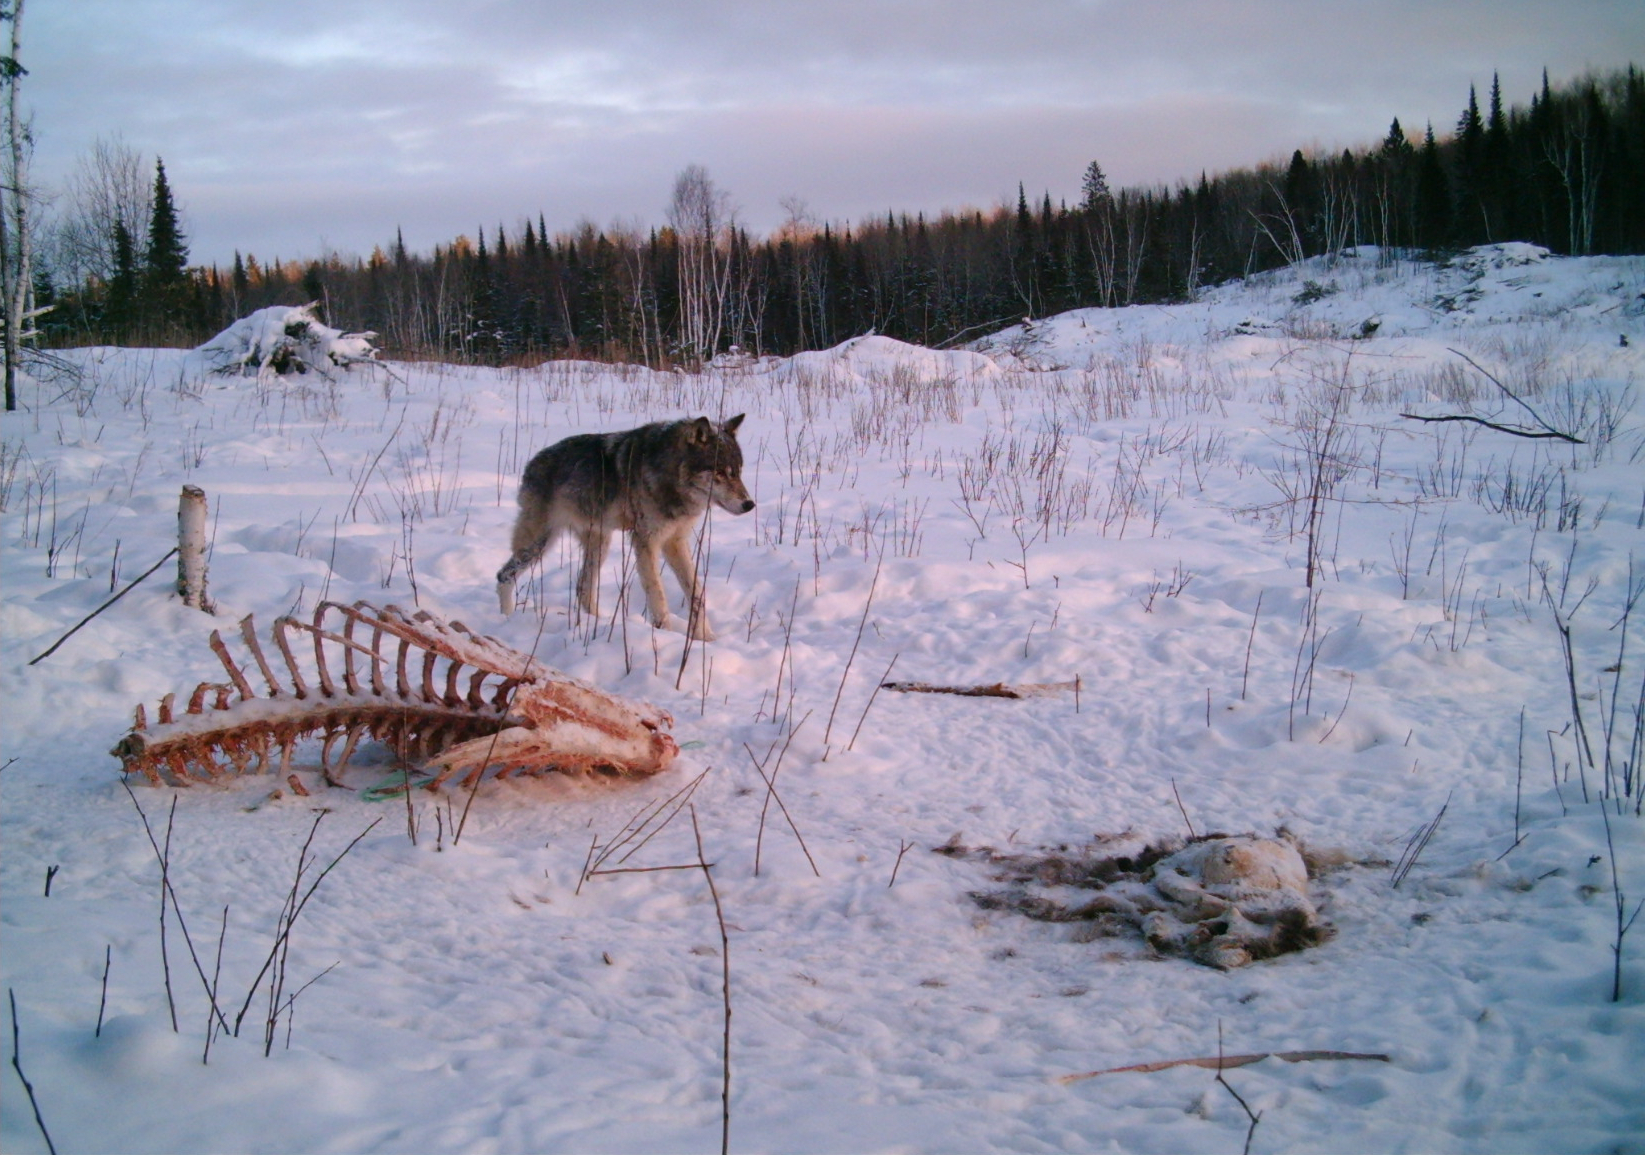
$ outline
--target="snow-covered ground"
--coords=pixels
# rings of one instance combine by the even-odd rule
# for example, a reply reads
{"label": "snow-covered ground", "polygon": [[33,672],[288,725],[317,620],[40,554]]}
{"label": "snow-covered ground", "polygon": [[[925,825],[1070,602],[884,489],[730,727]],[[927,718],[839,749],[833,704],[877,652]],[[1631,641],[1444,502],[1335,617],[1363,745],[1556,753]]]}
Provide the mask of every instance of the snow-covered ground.
{"label": "snow-covered ground", "polygon": [[[832,350],[684,375],[582,363],[503,371],[405,363],[289,379],[190,379],[184,352],[101,348],[65,354],[84,376],[30,380],[3,427],[0,967],[15,1001],[21,1064],[61,1152],[712,1151],[720,1141],[725,957],[730,971],[730,1145],[734,1151],[1238,1151],[1252,1125],[1236,1098],[1200,1066],[1059,1081],[1090,1070],[1218,1053],[1317,1050],[1386,1054],[1390,1061],[1262,1061],[1225,1074],[1259,1118],[1252,1151],[1645,1151],[1645,928],[1624,941],[1621,1002],[1611,1001],[1619,878],[1629,914],[1645,892],[1639,777],[1642,625],[1624,613],[1645,582],[1645,259],[1567,259],[1504,245],[1437,267],[1366,252],[1208,291],[1193,305],[1070,312],[946,353],[866,336]],[[169,851],[169,876],[203,969],[232,1021],[269,952],[303,841],[323,808],[305,882],[379,818],[315,891],[288,940],[286,992],[303,991],[264,1058],[265,983],[237,1036],[206,1043],[209,1004],[175,916],[164,932],[178,1030],[167,1009],[158,861],[109,754],[136,707],[214,676],[210,631],[313,608],[321,598],[419,605],[492,634],[560,669],[673,713],[682,756],[654,780],[550,777],[481,784],[456,845],[465,793],[417,794],[414,845],[402,799],[367,794],[391,769],[377,750],[335,790],[305,767],[306,798],[270,775],[133,791]],[[755,513],[712,518],[708,594],[719,641],[694,648],[617,602],[614,550],[598,624],[568,618],[574,555],[552,552],[502,620],[491,578],[505,557],[517,474],[533,451],[572,432],[739,411]],[[1226,972],[972,899],[1006,887],[981,853],[933,854],[944,844],[1022,854],[1176,839],[1194,830],[1292,834],[1323,864],[1312,897],[1337,931],[1323,946]],[[728,957],[700,870],[581,876],[590,850],[705,770],[694,808],[727,923]],[[200,485],[211,503],[210,616],[177,601],[170,562],[36,665],[31,660],[173,545],[180,486]],[[1013,700],[873,690],[895,658],[892,679],[953,685],[1079,681],[1082,689]],[[15,1070],[7,1069],[0,1141],[12,1153],[46,1149]],[[1582,445],[1399,414],[1533,421],[1485,372]],[[681,812],[628,866],[696,863],[690,814]],[[787,742],[777,785],[805,849],[767,796],[749,751],[772,765]],[[1576,727],[1558,621],[1566,622],[1590,765]]]}

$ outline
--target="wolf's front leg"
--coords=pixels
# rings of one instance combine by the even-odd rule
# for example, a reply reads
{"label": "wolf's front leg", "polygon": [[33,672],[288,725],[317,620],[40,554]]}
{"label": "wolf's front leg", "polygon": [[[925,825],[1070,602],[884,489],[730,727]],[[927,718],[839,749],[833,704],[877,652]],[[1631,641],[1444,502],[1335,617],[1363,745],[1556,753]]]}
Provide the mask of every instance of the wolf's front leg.
{"label": "wolf's front leg", "polygon": [[702,641],[714,641],[716,636],[710,626],[707,618],[705,592],[698,580],[690,553],[686,533],[669,538],[664,545],[664,555],[687,597],[687,605],[690,618],[690,637]]}
{"label": "wolf's front leg", "polygon": [[668,603],[661,579],[658,544],[654,539],[635,533],[633,538],[636,565],[645,595],[648,619],[656,628],[667,628],[669,621]]}

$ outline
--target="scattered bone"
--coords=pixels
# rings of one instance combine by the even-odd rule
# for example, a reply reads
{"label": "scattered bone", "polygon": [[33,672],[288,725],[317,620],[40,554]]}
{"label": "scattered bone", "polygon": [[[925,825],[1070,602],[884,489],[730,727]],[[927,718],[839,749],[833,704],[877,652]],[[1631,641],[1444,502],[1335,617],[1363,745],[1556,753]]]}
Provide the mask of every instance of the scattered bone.
{"label": "scattered bone", "polygon": [[126,772],[184,785],[233,773],[274,771],[289,778],[295,744],[310,736],[321,739],[321,767],[328,783],[336,784],[363,738],[383,742],[402,760],[432,772],[431,790],[458,774],[470,786],[490,767],[500,776],[595,769],[623,774],[652,774],[664,769],[678,752],[667,713],[619,698],[552,669],[496,640],[423,611],[408,615],[398,607],[323,602],[308,623],[282,616],[269,631],[284,667],[284,679],[267,657],[249,614],[240,624],[240,639],[267,691],[259,694],[219,633],[213,632],[210,645],[227,674],[227,682],[202,682],[187,699],[186,713],[175,712],[176,694],[165,695],[153,725],[139,704],[132,729],[112,751]]}
{"label": "scattered bone", "polygon": [[[1321,944],[1332,936],[1334,930],[1321,919],[1309,892],[1308,866],[1293,840],[1214,834],[1184,842],[1172,840],[1139,848],[1132,854],[1081,855],[1064,849],[1037,855],[996,853],[990,849],[970,850],[952,840],[937,851],[954,856],[981,858],[1002,870],[995,878],[1014,884],[1013,889],[972,895],[986,909],[1009,909],[1039,921],[1087,923],[1086,938],[1138,934],[1158,953],[1184,956],[1222,970]],[[1034,890],[1032,886],[1078,888],[1097,892],[1084,902],[1071,903]]]}

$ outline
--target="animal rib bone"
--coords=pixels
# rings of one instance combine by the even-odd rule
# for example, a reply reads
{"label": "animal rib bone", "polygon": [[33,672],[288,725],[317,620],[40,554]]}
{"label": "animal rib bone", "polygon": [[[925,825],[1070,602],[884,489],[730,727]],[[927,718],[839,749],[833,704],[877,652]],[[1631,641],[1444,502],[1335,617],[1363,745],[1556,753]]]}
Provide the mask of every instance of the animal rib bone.
{"label": "animal rib bone", "polygon": [[141,773],[157,786],[164,776],[181,785],[229,774],[273,770],[286,777],[297,741],[321,738],[321,765],[327,781],[336,784],[362,738],[385,742],[399,758],[433,772],[432,790],[460,772],[470,785],[490,766],[502,777],[519,772],[603,769],[625,774],[652,774],[664,769],[678,752],[668,715],[647,705],[630,703],[543,665],[496,640],[421,610],[409,616],[397,607],[322,602],[308,623],[281,616],[269,631],[285,670],[284,682],[260,644],[250,614],[240,622],[240,638],[267,690],[259,694],[217,630],[209,640],[228,681],[199,683],[178,715],[175,693],[163,697],[153,726],[139,704],[131,730],[112,751],[126,773]]}

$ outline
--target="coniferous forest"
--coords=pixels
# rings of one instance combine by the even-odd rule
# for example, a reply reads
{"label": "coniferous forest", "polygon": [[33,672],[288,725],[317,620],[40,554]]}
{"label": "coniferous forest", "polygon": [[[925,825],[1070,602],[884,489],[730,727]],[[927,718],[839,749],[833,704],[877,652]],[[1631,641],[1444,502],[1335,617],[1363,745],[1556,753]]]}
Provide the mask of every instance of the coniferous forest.
{"label": "coniferous forest", "polygon": [[1632,65],[1625,71],[1542,87],[1525,106],[1505,107],[1498,83],[1482,98],[1472,90],[1455,125],[1415,132],[1395,119],[1383,140],[1331,156],[1294,151],[1289,161],[1226,172],[1171,188],[1112,188],[1096,160],[1086,170],[1078,204],[1019,191],[1014,205],[835,224],[814,222],[795,212],[773,236],[755,237],[737,223],[727,194],[697,165],[678,174],[665,222],[646,231],[582,225],[551,233],[541,212],[476,230],[426,254],[409,252],[397,237],[368,256],[289,261],[237,255],[231,268],[191,267],[163,164],[141,199],[147,220],[114,219],[78,238],[105,258],[41,280],[37,290],[56,305],[41,325],[48,343],[196,344],[256,307],[318,300],[327,323],[350,330],[376,330],[388,355],[505,364],[566,357],[694,365],[734,347],[755,355],[823,348],[868,330],[935,347],[968,340],[1010,323],[1074,308],[1181,300],[1210,284],[1355,245],[1381,245],[1386,253],[1438,255],[1481,243],[1528,240],[1562,254],[1645,253],[1645,74]]}

